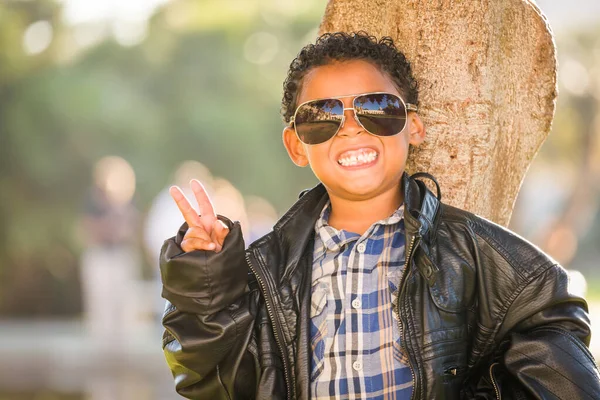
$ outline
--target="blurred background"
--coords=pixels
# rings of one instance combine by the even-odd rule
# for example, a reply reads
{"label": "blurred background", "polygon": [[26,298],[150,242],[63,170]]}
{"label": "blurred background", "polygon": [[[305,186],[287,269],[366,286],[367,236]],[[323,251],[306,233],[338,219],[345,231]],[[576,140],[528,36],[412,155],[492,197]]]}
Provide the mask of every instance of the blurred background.
{"label": "blurred background", "polygon": [[[298,192],[317,183],[308,169],[298,169],[289,161],[280,140],[282,125],[279,115],[281,87],[290,61],[304,44],[313,41],[326,3],[318,0],[103,0],[0,0],[0,400],[99,400],[176,399],[173,383],[162,356],[160,318],[162,307],[156,260],[163,240],[174,234],[183,220],[167,192],[172,183],[185,187],[193,176],[205,183],[219,212],[241,221],[249,241],[261,236],[297,197]],[[559,61],[559,100],[552,132],[530,169],[515,207],[511,228],[536,243],[571,270],[575,289],[587,294],[594,324],[600,324],[600,273],[596,272],[600,249],[600,3],[595,0],[537,0],[555,31]],[[600,344],[594,340],[591,349],[600,357]]]}

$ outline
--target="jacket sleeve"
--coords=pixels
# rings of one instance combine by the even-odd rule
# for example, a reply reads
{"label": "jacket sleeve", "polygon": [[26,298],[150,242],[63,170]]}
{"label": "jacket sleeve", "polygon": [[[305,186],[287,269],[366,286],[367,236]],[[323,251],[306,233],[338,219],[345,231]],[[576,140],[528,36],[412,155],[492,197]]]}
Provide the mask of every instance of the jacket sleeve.
{"label": "jacket sleeve", "polygon": [[490,368],[490,380],[497,391],[503,392],[502,398],[524,398],[549,399],[600,399],[600,374],[588,347],[591,334],[590,323],[585,300],[568,292],[568,275],[561,266],[553,264],[545,268],[525,285],[508,307],[504,321],[498,333],[498,338],[503,338],[498,363]]}
{"label": "jacket sleeve", "polygon": [[163,352],[174,377],[177,393],[189,399],[226,399],[251,397],[256,386],[254,357],[247,350],[250,341],[254,320],[251,304],[251,293],[248,288],[248,267],[245,260],[244,244],[239,223],[232,224],[227,218],[219,217],[230,229],[221,252],[195,251],[187,253],[181,251],[180,244],[187,229],[187,224],[182,225],[176,237],[166,240],[161,250],[160,264],[163,287],[162,295],[167,301],[163,322],[165,330],[163,337]]}

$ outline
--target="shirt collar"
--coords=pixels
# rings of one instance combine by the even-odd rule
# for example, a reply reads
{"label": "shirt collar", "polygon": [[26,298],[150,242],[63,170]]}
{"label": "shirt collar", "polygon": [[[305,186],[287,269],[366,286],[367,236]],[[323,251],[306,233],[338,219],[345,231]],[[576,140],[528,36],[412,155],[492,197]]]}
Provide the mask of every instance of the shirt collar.
{"label": "shirt collar", "polygon": [[[327,201],[320,214],[320,215],[315,224],[315,231],[319,236],[327,249],[333,251],[340,251],[344,245],[361,237],[361,236],[355,233],[337,229],[330,226],[328,222],[331,211],[331,202]],[[399,223],[402,220],[403,216],[404,205],[402,203],[390,216],[376,222],[364,233],[368,236],[371,235],[377,225],[391,225]]]}

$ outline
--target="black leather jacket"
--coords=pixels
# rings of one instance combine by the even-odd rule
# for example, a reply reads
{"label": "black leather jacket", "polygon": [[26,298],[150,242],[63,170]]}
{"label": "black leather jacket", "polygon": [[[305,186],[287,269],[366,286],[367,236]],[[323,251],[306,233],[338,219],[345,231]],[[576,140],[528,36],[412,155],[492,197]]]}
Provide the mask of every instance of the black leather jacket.
{"label": "black leather jacket", "polygon": [[[405,174],[402,183],[404,189],[406,241],[406,267],[400,283],[398,312],[402,342],[409,357],[414,379],[413,399],[600,399],[599,372],[587,347],[591,336],[586,301],[569,293],[567,276],[563,268],[531,244],[506,229],[465,211],[444,204],[419,180]],[[187,229],[185,224],[175,237],[166,241],[161,252],[163,295],[169,302],[163,319],[165,330],[163,341],[164,354],[175,378],[176,390],[185,397],[192,399],[309,399],[310,372],[309,318],[314,223],[327,199],[325,188],[320,184],[300,198],[275,226],[273,231],[245,249],[239,225],[221,217],[232,228],[220,253],[198,251],[183,253],[179,245]]]}

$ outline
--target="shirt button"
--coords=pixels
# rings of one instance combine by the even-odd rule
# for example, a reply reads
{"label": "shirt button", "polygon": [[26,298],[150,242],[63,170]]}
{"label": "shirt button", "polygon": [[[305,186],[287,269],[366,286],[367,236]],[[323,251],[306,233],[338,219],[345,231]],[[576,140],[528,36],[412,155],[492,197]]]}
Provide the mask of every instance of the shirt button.
{"label": "shirt button", "polygon": [[365,249],[366,251],[366,246],[364,242],[359,244],[358,243],[357,250],[360,253],[364,253]]}
{"label": "shirt button", "polygon": [[356,309],[360,309],[362,304],[361,300],[357,298],[353,300],[351,304],[352,304],[352,307]]}
{"label": "shirt button", "polygon": [[359,361],[355,361],[352,366],[353,366],[353,369],[357,371],[361,371],[363,367],[362,363]]}

